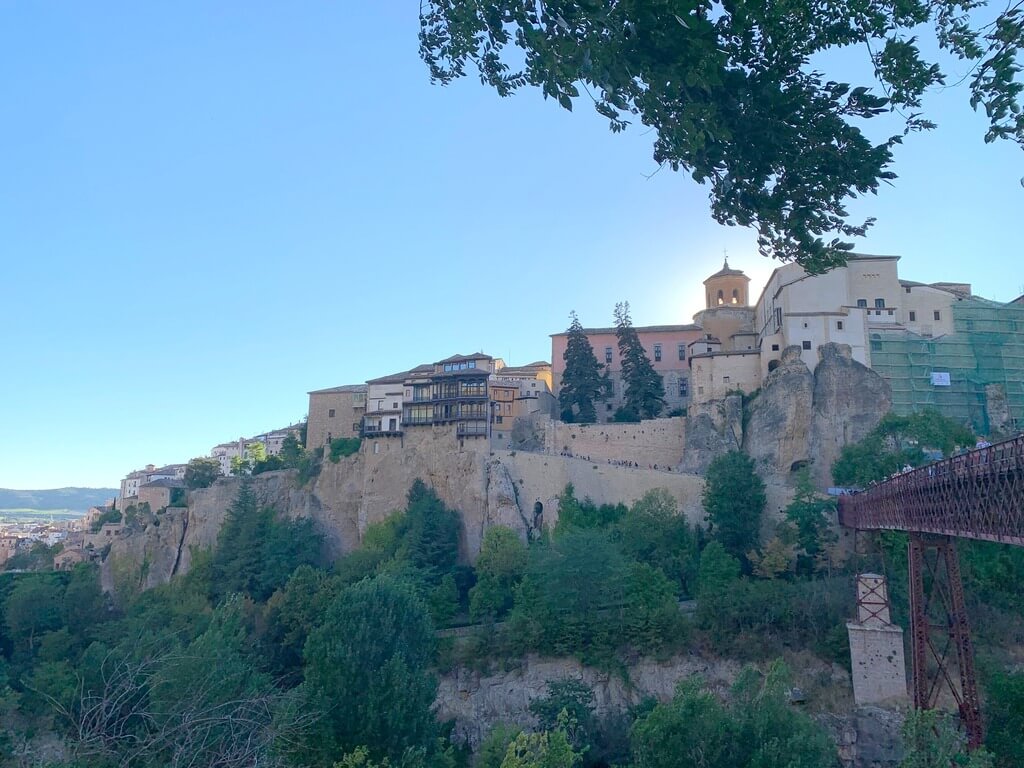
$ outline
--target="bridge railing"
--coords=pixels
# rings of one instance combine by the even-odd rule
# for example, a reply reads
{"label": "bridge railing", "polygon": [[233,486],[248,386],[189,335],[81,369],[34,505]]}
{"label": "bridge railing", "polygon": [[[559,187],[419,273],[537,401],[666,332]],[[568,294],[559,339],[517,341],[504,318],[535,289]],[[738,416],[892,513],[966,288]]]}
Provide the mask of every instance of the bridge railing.
{"label": "bridge railing", "polygon": [[857,529],[887,529],[939,534],[1024,545],[1024,435],[898,475],[858,493],[840,497],[839,520],[841,525]]}

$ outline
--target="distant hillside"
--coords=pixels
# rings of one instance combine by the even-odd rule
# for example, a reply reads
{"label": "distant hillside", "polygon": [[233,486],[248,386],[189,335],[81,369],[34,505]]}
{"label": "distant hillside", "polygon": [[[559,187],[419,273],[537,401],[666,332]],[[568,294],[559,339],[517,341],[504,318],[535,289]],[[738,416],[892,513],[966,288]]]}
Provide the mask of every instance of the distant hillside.
{"label": "distant hillside", "polygon": [[110,488],[83,488],[71,487],[66,488],[43,490],[22,490],[0,489],[0,510],[8,509],[29,510],[67,510],[84,513],[89,507],[107,503],[119,493],[118,489]]}

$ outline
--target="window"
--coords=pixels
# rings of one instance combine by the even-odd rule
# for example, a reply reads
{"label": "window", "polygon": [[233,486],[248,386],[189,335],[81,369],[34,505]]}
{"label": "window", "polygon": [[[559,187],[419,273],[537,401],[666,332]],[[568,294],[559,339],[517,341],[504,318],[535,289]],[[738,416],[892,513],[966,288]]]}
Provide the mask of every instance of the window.
{"label": "window", "polygon": [[398,403],[397,402],[393,402],[392,407],[392,409],[397,409],[398,405]]}
{"label": "window", "polygon": [[811,348],[811,343],[809,340],[805,340],[802,342],[802,346],[804,350],[810,350]]}
{"label": "window", "polygon": [[468,367],[471,368],[476,368],[476,360],[472,360],[468,362]]}
{"label": "window", "polygon": [[612,411],[612,404],[610,403],[609,402],[606,406],[606,410],[608,411]]}
{"label": "window", "polygon": [[916,312],[914,311],[910,311],[909,314],[909,321],[912,322],[916,322]]}
{"label": "window", "polygon": [[723,304],[724,302],[724,294],[723,290],[718,290],[717,295],[717,303],[719,304]]}
{"label": "window", "polygon": [[723,383],[727,384],[730,383],[730,376],[724,376],[723,379]]}
{"label": "window", "polygon": [[739,298],[738,289],[733,289],[732,291],[731,304],[739,304]]}
{"label": "window", "polygon": [[612,361],[612,347],[606,346],[604,351],[605,357],[605,363],[609,365]]}
{"label": "window", "polygon": [[774,311],[776,329],[777,328],[781,327],[782,323],[782,307],[776,307]]}
{"label": "window", "polygon": [[867,300],[865,299],[857,299],[856,303],[857,307],[862,308],[868,307],[867,306]]}
{"label": "window", "polygon": [[678,359],[683,362],[686,358],[685,356],[686,350],[685,344],[680,343],[678,346]]}
{"label": "window", "polygon": [[698,389],[698,393],[699,395],[703,395],[704,393],[704,388],[703,386],[699,386]]}
{"label": "window", "polygon": [[905,291],[907,294],[911,293],[911,288],[910,286],[906,286],[905,289]]}
{"label": "window", "polygon": [[496,417],[496,423],[500,424],[503,423],[503,416],[500,416],[500,415]]}
{"label": "window", "polygon": [[933,314],[934,318],[935,321],[939,321],[941,319],[941,315],[939,310],[935,310]]}
{"label": "window", "polygon": [[803,325],[804,328],[808,328],[808,323],[806,322],[804,322]]}
{"label": "window", "polygon": [[887,315],[889,316],[893,316],[894,314],[894,309],[888,309],[887,311]]}
{"label": "window", "polygon": [[706,347],[706,352],[710,354],[711,353],[713,352],[713,347],[709,345],[709,346]]}
{"label": "window", "polygon": [[684,398],[688,397],[688,379],[682,377],[679,381],[679,397]]}
{"label": "window", "polygon": [[885,308],[885,303],[884,298],[874,298],[874,304],[875,308]]}
{"label": "window", "polygon": [[838,321],[837,320],[836,325],[837,330],[843,330],[843,321]]}
{"label": "window", "polygon": [[654,362],[662,362],[662,344],[654,344]]}
{"label": "window", "polygon": [[772,351],[779,351],[779,344],[772,344],[771,347]]}

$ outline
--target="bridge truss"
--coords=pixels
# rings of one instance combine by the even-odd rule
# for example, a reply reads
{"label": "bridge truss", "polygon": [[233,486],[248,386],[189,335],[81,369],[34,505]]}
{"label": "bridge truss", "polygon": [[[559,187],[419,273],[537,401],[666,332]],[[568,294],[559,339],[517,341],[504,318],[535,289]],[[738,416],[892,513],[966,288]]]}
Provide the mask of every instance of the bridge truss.
{"label": "bridge truss", "polygon": [[947,690],[957,705],[971,747],[982,744],[983,731],[968,618],[966,613],[955,538],[968,538],[1024,546],[1024,435],[899,475],[854,495],[840,497],[839,524],[858,530],[891,530],[908,532],[914,705],[921,710],[935,707],[942,692]]}

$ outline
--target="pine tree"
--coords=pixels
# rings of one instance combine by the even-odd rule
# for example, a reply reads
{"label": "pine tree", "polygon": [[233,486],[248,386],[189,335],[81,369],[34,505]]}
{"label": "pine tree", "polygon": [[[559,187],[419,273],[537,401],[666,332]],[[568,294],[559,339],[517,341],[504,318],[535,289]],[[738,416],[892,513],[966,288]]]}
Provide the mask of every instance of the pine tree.
{"label": "pine tree", "polygon": [[616,421],[636,421],[658,417],[665,405],[665,392],[662,376],[655,370],[642,345],[630,318],[628,302],[616,304],[614,314],[623,381],[625,387],[624,404],[616,414]]}
{"label": "pine tree", "polygon": [[603,365],[598,362],[591,345],[575,312],[570,312],[571,322],[567,332],[567,346],[563,358],[565,365],[559,396],[559,401],[562,420],[567,422],[592,423],[597,421],[596,403],[607,399],[609,384],[606,376],[602,374]]}

